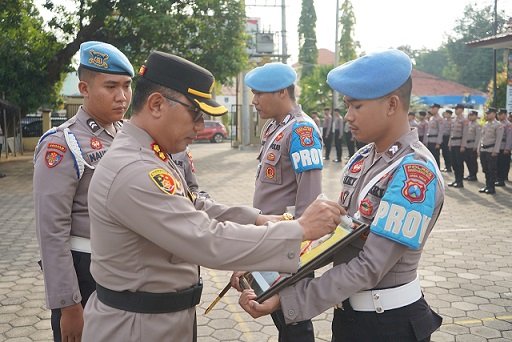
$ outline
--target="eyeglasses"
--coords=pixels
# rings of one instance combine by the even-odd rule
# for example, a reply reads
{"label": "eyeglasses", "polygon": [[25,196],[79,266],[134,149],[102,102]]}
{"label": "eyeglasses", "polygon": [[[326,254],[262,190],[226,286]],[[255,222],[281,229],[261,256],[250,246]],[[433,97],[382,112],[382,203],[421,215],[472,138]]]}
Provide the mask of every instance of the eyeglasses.
{"label": "eyeglasses", "polygon": [[162,96],[168,100],[175,102],[179,104],[188,109],[191,113],[193,118],[193,122],[197,122],[201,120],[203,117],[203,113],[199,107],[192,105],[190,105],[176,99],[166,96],[162,94]]}

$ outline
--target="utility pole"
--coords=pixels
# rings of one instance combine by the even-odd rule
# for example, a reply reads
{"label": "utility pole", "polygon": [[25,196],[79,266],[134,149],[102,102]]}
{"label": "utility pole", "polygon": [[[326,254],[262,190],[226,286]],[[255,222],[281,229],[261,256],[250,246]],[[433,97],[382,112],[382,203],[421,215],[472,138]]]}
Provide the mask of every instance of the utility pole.
{"label": "utility pole", "polygon": [[[334,67],[337,67],[339,63],[339,31],[339,0],[336,0],[336,15],[335,36],[335,44],[334,63]],[[332,93],[332,111],[334,114],[334,108],[335,110],[338,106],[338,94],[337,92],[333,90]]]}
{"label": "utility pole", "polygon": [[286,30],[286,11],[285,0],[282,0],[281,10],[282,20],[282,63],[286,64],[287,62],[287,51]]}
{"label": "utility pole", "polygon": [[[493,48],[493,107],[496,107],[497,103],[497,60],[496,62],[497,55],[496,48]],[[494,3],[494,20],[493,31],[493,35],[496,36],[497,32],[497,0],[495,0]]]}

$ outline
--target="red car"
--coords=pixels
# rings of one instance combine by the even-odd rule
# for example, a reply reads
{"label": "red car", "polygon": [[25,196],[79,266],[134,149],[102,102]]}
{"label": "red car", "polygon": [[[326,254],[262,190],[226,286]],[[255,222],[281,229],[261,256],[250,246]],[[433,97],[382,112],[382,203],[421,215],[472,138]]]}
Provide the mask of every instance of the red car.
{"label": "red car", "polygon": [[196,136],[196,140],[208,140],[214,143],[221,143],[225,139],[227,139],[227,131],[225,127],[221,122],[212,120],[205,120],[204,122],[205,126],[204,130],[200,131]]}

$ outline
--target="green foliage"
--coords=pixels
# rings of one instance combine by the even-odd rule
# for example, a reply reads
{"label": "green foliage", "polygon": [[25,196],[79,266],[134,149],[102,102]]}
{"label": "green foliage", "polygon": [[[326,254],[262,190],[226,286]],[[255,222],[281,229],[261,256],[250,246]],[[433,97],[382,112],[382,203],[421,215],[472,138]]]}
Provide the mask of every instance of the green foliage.
{"label": "green foliage", "polygon": [[304,111],[308,113],[315,110],[320,112],[326,106],[330,107],[332,102],[332,92],[326,81],[328,72],[334,67],[331,65],[324,66],[316,66],[310,76],[301,78],[300,83],[301,90],[300,97],[300,103]]}
{"label": "green foliage", "polygon": [[0,59],[0,95],[5,94],[5,99],[18,106],[23,114],[36,109],[42,104],[56,102],[59,88],[61,84],[61,78],[50,83],[46,77],[46,66],[48,62],[63,45],[58,43],[53,35],[43,31],[43,21],[39,14],[30,1],[24,0],[3,0],[0,9]]}
{"label": "green foliage", "polygon": [[354,32],[354,28],[356,21],[355,16],[353,11],[353,7],[350,0],[345,0],[342,5],[340,9],[340,19],[341,33],[339,43],[339,60],[340,64],[357,58],[356,49],[360,47],[359,42],[353,40],[353,36]]}
{"label": "green foliage", "polygon": [[298,27],[299,39],[299,62],[302,67],[302,77],[307,77],[312,73],[313,69],[316,64],[318,56],[318,52],[316,44],[316,34],[315,30],[316,26],[316,15],[313,0],[302,0],[302,9]]}

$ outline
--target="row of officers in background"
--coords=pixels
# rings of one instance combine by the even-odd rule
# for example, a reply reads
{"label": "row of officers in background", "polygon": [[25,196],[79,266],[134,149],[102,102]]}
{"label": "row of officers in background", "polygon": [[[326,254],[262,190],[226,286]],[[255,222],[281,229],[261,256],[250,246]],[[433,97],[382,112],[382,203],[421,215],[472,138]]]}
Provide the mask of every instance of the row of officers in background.
{"label": "row of officers in background", "polygon": [[[471,109],[467,114],[467,118],[464,114],[465,106],[458,103],[454,108],[445,110],[442,116],[439,112],[441,105],[434,103],[430,108],[429,113],[420,110],[418,120],[414,112],[409,113],[410,127],[417,127],[420,140],[424,143],[433,155],[440,168],[440,156],[442,152],[445,168],[441,171],[448,172],[454,172],[455,181],[447,185],[456,188],[463,188],[463,181],[477,181],[478,155],[485,177],[485,187],[481,188],[480,192],[488,194],[495,194],[495,186],[505,186],[510,168],[512,141],[512,114],[507,117],[507,109],[496,110],[490,106],[485,113],[485,124],[481,126],[477,111]],[[464,177],[464,163],[466,163],[469,175]]]}

